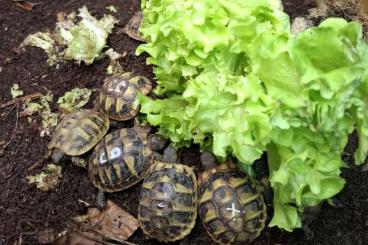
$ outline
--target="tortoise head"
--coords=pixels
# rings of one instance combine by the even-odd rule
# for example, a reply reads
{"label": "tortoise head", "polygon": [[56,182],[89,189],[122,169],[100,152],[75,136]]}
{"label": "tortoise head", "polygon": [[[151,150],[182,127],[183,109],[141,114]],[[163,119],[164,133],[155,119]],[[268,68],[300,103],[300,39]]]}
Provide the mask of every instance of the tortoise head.
{"label": "tortoise head", "polygon": [[51,156],[51,158],[54,163],[59,163],[63,157],[64,156],[64,152],[60,149],[59,148],[55,148],[51,151],[47,151],[49,152],[47,153],[50,158],[50,154]]}
{"label": "tortoise head", "polygon": [[216,158],[213,153],[208,151],[204,151],[200,156],[200,160],[203,168],[204,170],[208,170],[216,167],[217,165]]}

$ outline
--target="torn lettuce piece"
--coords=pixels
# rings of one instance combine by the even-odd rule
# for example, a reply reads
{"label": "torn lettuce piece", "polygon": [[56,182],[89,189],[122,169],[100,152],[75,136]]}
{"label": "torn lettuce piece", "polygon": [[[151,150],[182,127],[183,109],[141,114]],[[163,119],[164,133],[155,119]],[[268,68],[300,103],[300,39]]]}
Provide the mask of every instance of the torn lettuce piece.
{"label": "torn lettuce piece", "polygon": [[105,8],[111,12],[116,13],[117,13],[117,8],[115,6],[111,5],[110,5]]}
{"label": "torn lettuce piece", "polygon": [[10,92],[11,92],[12,97],[13,99],[17,97],[21,96],[25,93],[20,89],[19,84],[16,83],[14,84],[13,85]]}
{"label": "torn lettuce piece", "polygon": [[70,112],[71,111],[76,110],[81,108],[86,104],[88,103],[91,93],[92,95],[92,90],[85,88],[81,89],[79,88],[75,88],[70,91],[66,92],[63,96],[59,98],[57,102],[60,108],[61,108]]}
{"label": "torn lettuce piece", "polygon": [[40,96],[39,100],[40,101],[36,102],[27,101],[26,106],[26,107],[21,113],[21,115],[26,116],[30,116],[36,113],[41,117],[42,122],[42,126],[40,126],[40,136],[43,137],[46,135],[50,135],[53,128],[57,125],[58,119],[58,114],[51,111],[50,102],[52,102],[53,98],[51,91],[48,91],[46,95],[44,95]]}
{"label": "torn lettuce piece", "polygon": [[27,180],[29,184],[36,183],[36,187],[41,190],[43,191],[47,191],[54,188],[59,183],[60,179],[62,176],[62,167],[54,164],[48,164],[46,170],[41,172],[40,173],[33,176],[27,176]]}
{"label": "torn lettuce piece", "polygon": [[65,18],[67,19],[60,20],[56,24],[55,30],[51,32],[38,32],[34,34],[31,34],[21,43],[20,48],[24,49],[24,47],[29,45],[41,48],[47,53],[49,66],[52,66],[65,59],[77,61],[79,63],[83,62],[88,65],[93,63],[96,58],[100,57],[102,51],[106,46],[106,41],[114,26],[118,21],[114,16],[106,15],[102,18],[98,20],[90,14],[87,8],[84,5],[79,11],[80,22],[77,22],[74,11]]}
{"label": "torn lettuce piece", "polygon": [[59,49],[56,44],[55,40],[53,38],[51,33],[47,32],[36,32],[38,33],[31,34],[27,36],[25,40],[21,43],[20,48],[23,49],[27,46],[32,46],[40,48],[44,50],[48,56],[48,58],[47,62],[49,66],[51,66],[57,63],[59,59],[58,57],[59,55]]}
{"label": "torn lettuce piece", "polygon": [[110,15],[105,15],[102,19],[98,20],[91,15],[88,10],[84,5],[80,10],[79,8],[80,13],[78,15],[82,20],[76,25],[72,27],[69,31],[70,35],[65,34],[69,32],[66,29],[60,28],[64,33],[63,36],[67,36],[65,41],[68,42],[67,47],[65,51],[65,55],[66,59],[72,59],[81,62],[83,61],[86,65],[92,64],[95,59],[98,58],[102,50],[102,49],[106,47],[106,42],[108,35],[113,31],[114,25],[118,22],[116,18]]}

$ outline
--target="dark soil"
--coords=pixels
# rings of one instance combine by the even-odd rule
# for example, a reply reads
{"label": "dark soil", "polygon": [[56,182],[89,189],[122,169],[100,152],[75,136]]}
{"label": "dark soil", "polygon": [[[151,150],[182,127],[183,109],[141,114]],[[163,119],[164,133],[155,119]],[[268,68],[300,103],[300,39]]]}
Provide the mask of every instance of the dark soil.
{"label": "dark soil", "polygon": [[[97,191],[89,180],[86,171],[67,162],[63,163],[63,177],[57,187],[44,193],[26,182],[27,175],[38,173],[49,163],[41,161],[50,137],[40,137],[39,127],[40,119],[35,115],[30,123],[26,118],[20,118],[17,130],[11,143],[4,151],[0,151],[0,244],[12,244],[20,239],[26,244],[37,244],[38,233],[50,228],[56,235],[70,226],[70,218],[87,212],[87,207],[80,200],[90,203],[94,202]],[[119,28],[125,25],[134,12],[139,9],[139,0],[126,1],[110,0],[101,1],[87,0],[73,0],[43,1],[30,12],[16,7],[12,0],[0,0],[0,68],[0,104],[10,100],[10,87],[17,82],[26,95],[38,92],[45,94],[50,89],[56,98],[75,87],[98,88],[106,76],[107,59],[96,62],[90,66],[78,66],[70,62],[63,64],[57,69],[48,67],[46,63],[47,58],[42,50],[28,47],[26,53],[18,54],[15,49],[29,33],[52,28],[53,30],[57,13],[73,11],[85,4],[94,15],[101,16],[108,11],[104,8],[112,4],[120,10],[115,16],[120,20]],[[357,144],[353,136],[344,158],[351,165],[342,172],[347,182],[346,187],[336,198],[337,208],[324,203],[316,220],[309,226],[315,237],[307,241],[302,230],[297,230],[293,233],[287,233],[275,228],[265,230],[254,244],[329,244],[354,245],[365,244],[368,239],[368,173],[352,165],[351,153]],[[136,57],[133,52],[139,43],[122,34],[113,33],[107,43],[120,53],[127,52],[126,56],[120,60],[124,69],[134,71],[153,79],[151,67],[145,65],[145,57]],[[128,212],[136,216],[140,184],[125,191],[108,195],[108,197],[117,203]],[[12,138],[12,133],[16,123],[16,105],[0,110],[0,141],[7,142]],[[196,226],[186,240],[186,244],[213,244],[198,221]],[[285,2],[285,9],[293,17],[308,13],[302,1],[290,0]],[[180,150],[180,161],[186,163],[198,163],[198,148]],[[159,244],[153,240],[145,240],[140,229],[128,240],[138,244]],[[54,99],[52,109],[57,112]]]}

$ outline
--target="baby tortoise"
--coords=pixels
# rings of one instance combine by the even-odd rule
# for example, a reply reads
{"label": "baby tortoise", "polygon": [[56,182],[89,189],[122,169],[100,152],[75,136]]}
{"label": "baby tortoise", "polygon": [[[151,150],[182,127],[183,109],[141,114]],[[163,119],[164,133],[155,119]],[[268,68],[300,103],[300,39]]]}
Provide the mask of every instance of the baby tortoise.
{"label": "baby tortoise", "polygon": [[110,123],[109,118],[103,113],[88,109],[80,109],[72,112],[64,117],[62,121],[57,126],[54,132],[51,140],[48,146],[49,152],[50,150],[52,160],[57,164],[65,154],[71,156],[78,156],[83,154],[92,149],[103,136],[107,133]]}
{"label": "baby tortoise", "polygon": [[123,28],[123,32],[129,36],[130,37],[138,41],[144,42],[145,41],[142,34],[139,30],[141,24],[144,16],[142,11],[137,11],[129,21],[125,27]]}
{"label": "baby tortoise", "polygon": [[[121,191],[134,185],[145,177],[154,160],[158,159],[162,160],[157,151],[164,149],[167,141],[158,135],[149,135],[149,128],[142,127],[136,122],[134,128],[125,128],[117,130],[105,136],[96,146],[90,158],[88,168],[89,172],[89,176],[94,185],[101,191],[112,192]],[[171,145],[164,150],[164,160],[173,159],[175,162],[177,157],[176,151],[166,151],[171,148]]]}
{"label": "baby tortoise", "polygon": [[175,163],[167,163],[159,162],[151,166],[148,174],[144,180],[140,195],[138,211],[138,219],[143,232],[151,238],[154,238],[161,242],[171,242],[182,239],[190,233],[195,224],[197,213],[197,183],[195,175],[192,169],[186,165]]}
{"label": "baby tortoise", "polygon": [[266,207],[262,196],[252,183],[250,178],[244,173],[237,169],[233,164],[227,163],[222,164],[207,170],[202,173],[198,180],[198,206],[199,216],[203,224],[211,238],[218,243],[223,244],[244,244],[251,241],[259,236],[265,225],[266,217]]}
{"label": "baby tortoise", "polygon": [[142,76],[136,76],[129,72],[125,73],[117,74],[110,77],[106,78],[100,91],[98,103],[101,111],[107,113],[110,118],[116,120],[120,121],[124,121],[129,120],[135,117],[139,111],[139,107],[133,109],[133,104],[139,92],[140,94],[147,95],[152,89],[152,85],[150,81],[146,78]]}

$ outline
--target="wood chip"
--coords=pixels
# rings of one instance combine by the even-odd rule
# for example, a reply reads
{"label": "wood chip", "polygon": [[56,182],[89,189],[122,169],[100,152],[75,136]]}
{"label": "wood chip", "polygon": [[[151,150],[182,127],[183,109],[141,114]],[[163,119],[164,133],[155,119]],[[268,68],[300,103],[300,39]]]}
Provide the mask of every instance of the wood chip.
{"label": "wood chip", "polygon": [[107,237],[125,241],[138,229],[139,225],[138,220],[110,200],[107,200],[107,207],[103,212],[96,208],[92,208],[88,210],[89,223],[99,231],[99,232]]}

